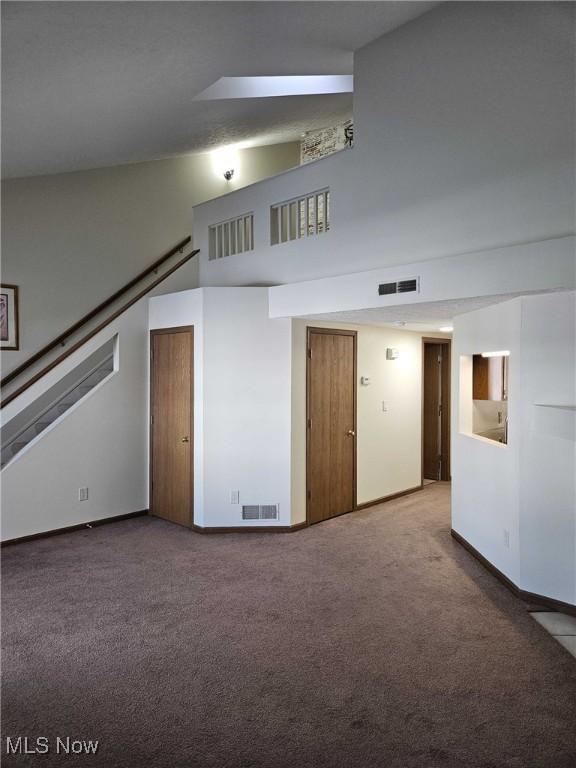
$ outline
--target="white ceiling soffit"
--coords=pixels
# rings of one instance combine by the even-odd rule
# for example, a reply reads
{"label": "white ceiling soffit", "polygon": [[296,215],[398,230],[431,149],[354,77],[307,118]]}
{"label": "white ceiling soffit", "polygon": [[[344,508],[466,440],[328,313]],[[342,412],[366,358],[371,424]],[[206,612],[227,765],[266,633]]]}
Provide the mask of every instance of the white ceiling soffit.
{"label": "white ceiling soffit", "polygon": [[440,327],[451,326],[455,317],[521,296],[545,292],[528,292],[514,293],[435,302],[426,302],[330,313],[307,316],[303,319],[319,322],[332,322],[350,325],[371,325],[393,327],[401,330],[420,331],[439,331]]}
{"label": "white ceiling soffit", "polygon": [[223,77],[196,97],[195,101],[211,100],[282,97],[302,95],[315,95],[337,93],[353,93],[353,75],[305,75],[303,76],[266,76],[244,77]]}
{"label": "white ceiling soffit", "polygon": [[432,8],[437,2],[66,2],[16,2],[2,1],[2,162],[5,177],[47,174],[108,166],[204,151],[226,144],[244,143],[249,146],[297,140],[304,131],[325,126],[350,115],[352,104],[351,93],[330,93],[249,99],[194,101],[195,97],[223,77],[288,76],[353,74],[353,51]]}

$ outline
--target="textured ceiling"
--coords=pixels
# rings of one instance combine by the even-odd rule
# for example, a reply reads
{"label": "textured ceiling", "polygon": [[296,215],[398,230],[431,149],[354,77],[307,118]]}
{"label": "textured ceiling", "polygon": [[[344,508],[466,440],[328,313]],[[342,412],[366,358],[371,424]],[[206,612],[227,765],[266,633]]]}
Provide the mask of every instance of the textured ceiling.
{"label": "textured ceiling", "polygon": [[305,316],[307,320],[330,322],[336,322],[354,325],[372,325],[395,326],[400,322],[406,323],[402,326],[405,330],[418,331],[438,331],[441,326],[450,325],[456,316],[528,294],[524,292],[469,298],[465,299],[423,303],[404,304],[395,306],[348,311]]}
{"label": "textured ceiling", "polygon": [[195,102],[194,97],[223,76],[351,74],[354,50],[436,5],[428,2],[2,2],[3,174],[9,176],[46,174],[148,160],[193,151],[206,151],[221,144],[245,142],[250,146],[296,140],[304,130],[325,125],[351,112],[351,94]]}

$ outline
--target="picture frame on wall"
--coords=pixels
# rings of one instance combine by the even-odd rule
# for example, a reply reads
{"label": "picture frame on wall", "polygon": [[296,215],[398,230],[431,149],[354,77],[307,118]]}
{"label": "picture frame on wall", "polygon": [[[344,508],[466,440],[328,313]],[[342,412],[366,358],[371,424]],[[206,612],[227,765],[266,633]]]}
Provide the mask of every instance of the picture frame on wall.
{"label": "picture frame on wall", "polygon": [[19,350],[18,304],[18,287],[14,285],[0,284],[0,349],[5,350]]}

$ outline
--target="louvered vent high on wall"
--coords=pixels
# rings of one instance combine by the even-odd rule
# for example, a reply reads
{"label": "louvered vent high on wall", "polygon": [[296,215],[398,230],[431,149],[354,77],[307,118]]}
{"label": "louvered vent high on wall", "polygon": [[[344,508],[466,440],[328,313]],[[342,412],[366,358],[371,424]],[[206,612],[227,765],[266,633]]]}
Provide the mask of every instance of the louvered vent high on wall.
{"label": "louvered vent high on wall", "polygon": [[252,212],[214,225],[209,227],[209,261],[253,250],[254,246],[254,216]]}
{"label": "louvered vent high on wall", "polygon": [[279,510],[278,505],[244,505],[242,508],[242,520],[277,520],[279,516]]}
{"label": "louvered vent high on wall", "polygon": [[379,284],[378,291],[379,295],[390,295],[402,293],[417,292],[419,291],[419,278],[411,278],[393,282]]}
{"label": "louvered vent high on wall", "polygon": [[272,205],[270,209],[270,236],[271,246],[329,231],[330,227],[330,189],[323,189],[303,196]]}

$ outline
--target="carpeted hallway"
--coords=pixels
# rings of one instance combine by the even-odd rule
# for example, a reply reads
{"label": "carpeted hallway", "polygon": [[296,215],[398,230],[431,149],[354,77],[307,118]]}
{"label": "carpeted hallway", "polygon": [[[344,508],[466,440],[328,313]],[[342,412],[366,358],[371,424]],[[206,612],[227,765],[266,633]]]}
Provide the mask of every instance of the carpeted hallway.
{"label": "carpeted hallway", "polygon": [[260,534],[199,535],[153,518],[140,518],[6,548],[3,552],[3,736],[55,736],[99,740],[97,756],[55,755],[5,757],[5,740],[2,747],[4,765],[194,768],[486,768],[573,768],[576,764],[576,661],[528,615],[525,607],[449,536],[449,487],[437,483],[416,494],[288,535]]}

